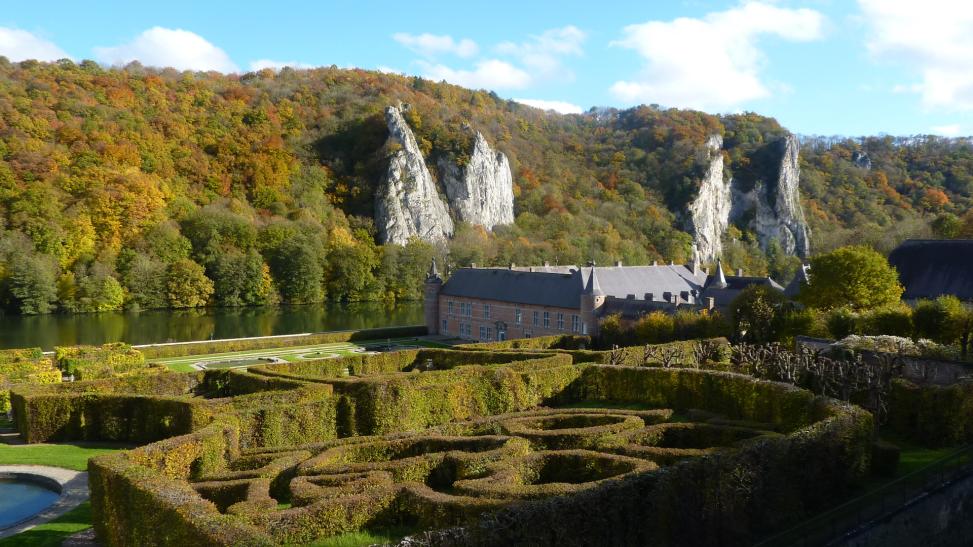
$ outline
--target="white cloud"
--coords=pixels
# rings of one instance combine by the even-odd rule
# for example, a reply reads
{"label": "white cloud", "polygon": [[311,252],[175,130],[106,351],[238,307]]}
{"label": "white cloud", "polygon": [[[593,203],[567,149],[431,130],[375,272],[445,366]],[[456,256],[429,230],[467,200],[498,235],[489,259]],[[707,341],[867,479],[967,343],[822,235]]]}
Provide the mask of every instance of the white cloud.
{"label": "white cloud", "polygon": [[470,40],[455,41],[452,37],[427,34],[415,35],[400,32],[392,37],[397,41],[425,58],[415,61],[423,77],[435,80],[443,80],[466,87],[492,89],[524,89],[539,82],[557,80],[570,81],[574,75],[563,66],[563,57],[582,55],[581,45],[585,38],[585,33],[572,25],[562,28],[549,30],[522,43],[504,42],[493,48],[494,55],[474,61],[471,66],[458,68],[432,60],[438,54],[449,53],[462,57],[474,57],[480,49]]}
{"label": "white cloud", "polygon": [[926,0],[919,2],[908,0],[859,0],[862,18],[869,30],[866,46],[873,57],[899,63],[912,70],[922,79],[918,82],[895,85],[893,91],[919,94],[926,108],[943,108],[961,110],[973,110],[973,3],[950,0]]}
{"label": "white cloud", "polygon": [[435,35],[427,33],[416,35],[405,33],[397,33],[392,36],[394,40],[416,53],[425,57],[435,57],[441,54],[452,54],[464,58],[468,58],[477,54],[479,49],[476,43],[469,39],[454,40],[450,35]]}
{"label": "white cloud", "polygon": [[249,66],[251,71],[259,71],[268,68],[278,71],[286,66],[294,69],[308,69],[317,68],[317,65],[316,65],[294,61],[279,61],[267,59],[261,59],[250,62]]}
{"label": "white cloud", "polygon": [[819,12],[809,9],[788,9],[761,2],[748,2],[725,11],[709,13],[702,18],[678,18],[670,22],[654,21],[625,27],[622,39],[611,44],[634,50],[646,61],[640,75],[631,80],[617,81],[610,89],[616,97],[628,103],[642,102],[703,109],[730,109],[748,101],[769,96],[774,85],[766,83],[760,76],[766,58],[757,45],[758,38],[766,35],[792,41],[811,41],[821,38],[824,18]]}
{"label": "white cloud", "polygon": [[935,126],[930,129],[935,134],[936,134],[948,137],[952,137],[959,136],[962,130],[959,124],[948,124],[950,125]]}
{"label": "white cloud", "polygon": [[514,98],[513,101],[543,110],[552,110],[564,114],[579,114],[583,112],[582,106],[563,101],[519,98]]}
{"label": "white cloud", "polygon": [[41,61],[53,61],[64,58],[68,58],[70,56],[53,43],[24,30],[5,27],[0,27],[0,55],[6,56],[11,61],[20,61],[28,59],[35,59]]}
{"label": "white cloud", "polygon": [[557,79],[569,81],[574,79],[573,73],[564,66],[562,59],[569,56],[581,56],[583,52],[582,45],[586,37],[585,33],[576,27],[570,25],[565,27],[546,31],[540,35],[531,37],[529,41],[521,43],[505,42],[498,45],[496,49],[499,53],[516,57],[531,73],[535,80],[550,80]]}
{"label": "white cloud", "polygon": [[524,89],[531,83],[531,75],[519,68],[507,62],[495,59],[490,59],[475,63],[473,70],[457,70],[441,64],[432,64],[421,61],[417,62],[422,70],[425,77],[435,81],[442,80],[465,87],[477,89]]}
{"label": "white cloud", "polygon": [[123,65],[136,60],[145,65],[163,67],[171,67],[181,70],[235,72],[239,70],[224,51],[193,32],[180,29],[171,29],[160,27],[154,27],[145,31],[128,43],[110,47],[95,47],[94,51],[96,58],[101,62],[113,65]]}

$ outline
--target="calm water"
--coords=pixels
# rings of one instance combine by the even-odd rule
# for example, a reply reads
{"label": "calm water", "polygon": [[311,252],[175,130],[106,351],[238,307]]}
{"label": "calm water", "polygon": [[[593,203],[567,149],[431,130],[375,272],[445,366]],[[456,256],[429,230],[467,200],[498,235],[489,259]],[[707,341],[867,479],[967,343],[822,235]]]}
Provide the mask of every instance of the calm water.
{"label": "calm water", "polygon": [[48,507],[58,499],[59,494],[38,484],[17,479],[0,478],[0,530],[22,521]]}
{"label": "calm water", "polygon": [[31,316],[0,315],[0,348],[39,347],[48,350],[59,345],[96,344],[120,341],[135,345],[142,344],[331,331],[423,324],[422,302],[407,302],[394,305],[379,303],[345,304],[330,303],[314,305],[247,308],[217,308],[201,310],[158,310],[135,313],[63,314]]}

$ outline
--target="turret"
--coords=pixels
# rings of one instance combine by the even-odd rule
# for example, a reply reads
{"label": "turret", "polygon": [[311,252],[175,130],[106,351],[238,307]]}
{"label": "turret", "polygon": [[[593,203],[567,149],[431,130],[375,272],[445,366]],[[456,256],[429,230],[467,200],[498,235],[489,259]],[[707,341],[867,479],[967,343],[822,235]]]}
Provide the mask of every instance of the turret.
{"label": "turret", "polygon": [[714,285],[716,288],[723,289],[727,287],[728,285],[722,266],[721,258],[718,257],[716,267],[716,279]]}
{"label": "turret", "polygon": [[424,285],[424,317],[426,326],[429,334],[440,334],[439,294],[443,284],[443,281],[439,274],[437,264],[435,258],[433,258]]}
{"label": "turret", "polygon": [[581,319],[585,330],[584,334],[592,336],[597,336],[599,329],[599,311],[605,301],[606,296],[599,283],[595,267],[591,266],[588,278],[581,295]]}

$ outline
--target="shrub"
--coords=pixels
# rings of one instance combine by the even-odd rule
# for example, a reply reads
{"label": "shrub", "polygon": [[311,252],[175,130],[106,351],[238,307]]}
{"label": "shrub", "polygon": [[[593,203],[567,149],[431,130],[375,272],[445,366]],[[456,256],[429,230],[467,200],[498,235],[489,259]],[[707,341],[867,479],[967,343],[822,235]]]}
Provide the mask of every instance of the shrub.
{"label": "shrub", "polygon": [[912,311],[908,306],[901,304],[879,308],[865,313],[860,317],[861,324],[860,331],[868,335],[887,335],[903,337],[908,337],[913,334]]}
{"label": "shrub", "polygon": [[40,348],[22,350],[10,350],[0,351],[0,413],[6,413],[11,409],[10,396],[10,389],[25,384],[45,384],[61,382],[62,376],[59,370],[54,367],[50,359],[43,357]]}
{"label": "shrub", "polygon": [[857,332],[858,326],[858,316],[852,311],[846,308],[839,308],[831,311],[826,320],[827,328],[833,338],[838,339],[842,339]]}
{"label": "shrub", "polygon": [[899,464],[901,451],[899,447],[889,442],[879,440],[872,445],[872,453],[871,470],[872,474],[883,477],[891,477],[895,475]]}
{"label": "shrub", "polygon": [[90,380],[110,377],[137,371],[146,368],[145,356],[139,351],[126,344],[120,343],[113,343],[100,346],[83,346],[55,347],[55,361],[57,365],[65,374],[72,375],[78,380]]}

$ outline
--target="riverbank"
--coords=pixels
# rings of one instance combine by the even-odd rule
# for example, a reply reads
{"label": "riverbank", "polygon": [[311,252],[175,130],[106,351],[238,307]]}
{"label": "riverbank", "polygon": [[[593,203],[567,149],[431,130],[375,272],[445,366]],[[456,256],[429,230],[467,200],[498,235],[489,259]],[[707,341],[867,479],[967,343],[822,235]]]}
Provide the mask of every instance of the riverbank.
{"label": "riverbank", "polygon": [[402,302],[394,304],[375,302],[347,304],[329,302],[314,305],[195,309],[191,310],[155,310],[138,312],[77,314],[58,314],[27,316],[0,315],[0,349],[38,347],[48,351],[55,347],[86,344],[97,345],[112,342],[123,342],[134,345],[282,335],[302,333],[353,330],[423,324],[422,302]]}

